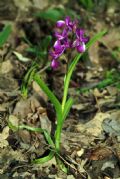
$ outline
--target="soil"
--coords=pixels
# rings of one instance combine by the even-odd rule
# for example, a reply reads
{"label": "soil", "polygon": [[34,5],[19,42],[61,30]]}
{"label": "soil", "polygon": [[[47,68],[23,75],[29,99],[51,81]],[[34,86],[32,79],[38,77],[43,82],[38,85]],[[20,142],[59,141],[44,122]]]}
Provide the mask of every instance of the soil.
{"label": "soil", "polygon": [[[11,24],[12,30],[8,40],[0,49],[0,179],[65,179],[120,179],[120,92],[119,87],[120,59],[120,9],[119,11],[120,1],[95,1],[94,6],[91,11],[79,3],[81,1],[59,1],[25,0],[21,3],[14,0],[5,0],[0,2],[0,31],[7,24]],[[103,38],[93,45],[80,60],[72,77],[69,90],[69,95],[73,97],[75,101],[67,118],[63,126],[61,144],[61,151],[60,156],[66,166],[69,170],[67,174],[61,171],[58,167],[54,158],[48,162],[43,164],[32,164],[31,161],[42,156],[46,156],[49,151],[49,147],[42,133],[32,132],[25,129],[17,131],[13,131],[9,125],[9,120],[13,121],[15,125],[20,125],[25,124],[34,127],[39,127],[47,129],[53,136],[55,130],[56,116],[53,106],[47,97],[35,82],[32,81],[28,86],[28,93],[27,97],[23,96],[21,88],[24,83],[24,78],[31,66],[37,63],[37,69],[44,80],[60,100],[62,99],[63,83],[66,66],[65,62],[55,71],[49,67],[49,59],[48,55],[39,58],[36,53],[32,53],[27,50],[31,47],[37,48],[41,53],[43,40],[48,35],[53,35],[55,22],[50,20],[34,16],[35,13],[47,10],[49,7],[56,8],[62,8],[65,12],[69,9],[73,16],[77,17],[80,16],[80,25],[85,28],[90,37],[94,36],[97,32],[106,29],[107,31]],[[110,78],[114,76],[114,80],[106,85],[100,82],[106,79]],[[50,49],[51,42],[46,51]],[[19,53],[16,56],[15,52]]]}

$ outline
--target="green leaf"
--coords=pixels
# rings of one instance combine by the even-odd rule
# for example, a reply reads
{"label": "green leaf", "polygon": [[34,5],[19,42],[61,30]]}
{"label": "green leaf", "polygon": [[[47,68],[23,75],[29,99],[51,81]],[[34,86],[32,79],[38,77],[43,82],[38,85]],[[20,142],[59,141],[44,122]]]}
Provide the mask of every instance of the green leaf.
{"label": "green leaf", "polygon": [[9,115],[8,121],[8,125],[10,129],[11,129],[15,132],[16,131],[18,131],[19,127],[18,122],[18,118],[17,117],[13,115]]}
{"label": "green leaf", "polygon": [[[72,62],[69,67],[68,72],[64,80],[64,92],[62,104],[62,110],[64,110],[65,105],[67,97],[69,84],[70,82],[71,77],[74,70],[76,66],[76,65],[78,62],[80,58],[83,54],[77,54],[73,61]],[[102,37],[106,32],[106,30],[102,31],[98,33],[92,38],[91,39],[87,44],[86,47],[87,50],[91,45],[92,47],[93,42],[94,43]]]}
{"label": "green leaf", "polygon": [[0,31],[0,47],[2,47],[7,40],[11,32],[11,25],[7,25],[7,27],[6,25],[1,33]]}
{"label": "green leaf", "polygon": [[89,10],[93,10],[92,9],[94,6],[93,0],[79,0],[79,1],[83,6]]}
{"label": "green leaf", "polygon": [[49,35],[47,36],[42,40],[42,44],[41,44],[43,48],[43,49],[47,49],[50,44],[51,40],[52,40],[52,36]]}
{"label": "green leaf", "polygon": [[69,112],[71,107],[73,104],[73,99],[71,98],[69,98],[65,105],[64,111],[63,114],[63,122],[65,118],[66,119],[67,116]]}
{"label": "green leaf", "polygon": [[56,22],[58,20],[63,19],[63,17],[67,16],[71,16],[69,17],[80,19],[80,17],[75,11],[70,9],[70,8],[63,7],[59,8],[61,7],[57,8],[50,8],[47,10],[43,12],[44,11],[36,13],[35,16],[38,17],[42,18],[46,20],[51,20],[52,22]]}
{"label": "green leaf", "polygon": [[36,13],[35,16],[38,17],[42,18],[46,20],[50,20],[54,22],[55,22],[60,19],[61,19],[62,15],[60,11],[58,10],[60,9],[51,9],[51,8],[43,12]]}
{"label": "green leaf", "polygon": [[56,160],[59,167],[65,174],[66,172],[67,174],[68,170],[63,162],[59,157],[60,157],[60,155],[56,153]]}
{"label": "green leaf", "polygon": [[21,129],[25,129],[29,130],[33,132],[39,132],[43,133],[44,129],[40,128],[33,127],[26,125],[19,125],[18,127],[19,131]]}
{"label": "green leaf", "polygon": [[44,129],[43,131],[45,138],[49,144],[52,148],[56,148],[55,147],[53,140],[52,140],[50,135],[47,130]]}
{"label": "green leaf", "polygon": [[39,128],[33,127],[26,125],[18,125],[18,120],[14,115],[10,115],[8,120],[8,124],[10,128],[14,131],[21,130],[21,129],[25,129],[29,130],[33,132],[39,132],[44,134],[45,138],[49,145],[53,148],[55,148],[53,140],[52,140],[50,135],[46,129]]}
{"label": "green leaf", "polygon": [[35,73],[34,78],[34,79],[37,83],[42,89],[48,97],[53,104],[55,108],[58,122],[60,122],[62,119],[62,114],[61,105],[57,98],[56,97],[53,93],[47,86],[44,82],[37,73],[36,75]]}
{"label": "green leaf", "polygon": [[15,54],[19,61],[26,62],[30,61],[30,59],[25,57],[21,54],[17,52],[14,51],[13,53]]}
{"label": "green leaf", "polygon": [[25,129],[35,132],[39,132],[44,133],[44,136],[49,145],[53,148],[54,148],[54,144],[53,140],[52,140],[50,135],[46,129],[38,128],[25,125],[21,125],[17,128],[20,129]]}
{"label": "green leaf", "polygon": [[33,160],[32,163],[35,164],[41,164],[47,162],[53,158],[55,153],[56,152],[50,151],[50,153],[48,154],[49,155],[38,159]]}
{"label": "green leaf", "polygon": [[26,74],[23,80],[21,88],[21,92],[23,96],[23,97],[27,97],[28,91],[28,87],[33,79],[33,77],[36,71],[37,66],[35,65],[31,66],[31,67]]}

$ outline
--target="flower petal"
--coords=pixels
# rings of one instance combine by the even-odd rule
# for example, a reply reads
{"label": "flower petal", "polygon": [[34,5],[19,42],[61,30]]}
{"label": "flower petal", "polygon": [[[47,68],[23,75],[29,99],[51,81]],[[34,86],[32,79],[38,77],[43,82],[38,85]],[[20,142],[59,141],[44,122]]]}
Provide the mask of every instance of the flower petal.
{"label": "flower petal", "polygon": [[78,22],[78,20],[76,18],[73,22],[73,30],[75,33],[77,28]]}
{"label": "flower petal", "polygon": [[85,49],[85,43],[82,43],[82,44],[76,47],[78,52],[81,53],[85,52],[86,47]]}
{"label": "flower petal", "polygon": [[70,17],[68,15],[65,19],[65,24],[68,26],[70,22]]}
{"label": "flower petal", "polygon": [[63,42],[66,49],[67,48],[71,48],[71,46],[72,48],[71,43],[68,39],[69,38],[65,38]]}
{"label": "flower petal", "polygon": [[63,34],[58,33],[60,32],[55,32],[55,34],[54,34],[57,39],[60,40],[64,39],[64,38]]}
{"label": "flower petal", "polygon": [[82,43],[81,42],[79,39],[75,39],[77,40],[73,41],[72,46],[73,48],[78,46]]}
{"label": "flower petal", "polygon": [[53,59],[51,63],[51,67],[54,69],[58,68],[59,64],[60,64],[59,61],[58,61],[54,59]]}
{"label": "flower petal", "polygon": [[57,40],[54,45],[54,50],[51,52],[48,53],[53,57],[51,58],[56,59],[60,57],[64,52],[66,48],[65,44],[61,45],[61,42],[58,40]]}
{"label": "flower petal", "polygon": [[54,52],[56,51],[50,51],[49,54],[52,58],[53,59],[57,59],[58,57],[58,55]]}
{"label": "flower petal", "polygon": [[73,42],[71,46],[72,48],[76,47],[77,40],[73,41]]}
{"label": "flower petal", "polygon": [[61,48],[61,44],[59,40],[57,40],[54,44],[54,46],[53,46],[55,50],[55,51],[59,51]]}
{"label": "flower petal", "polygon": [[64,27],[65,23],[66,22],[62,20],[58,20],[60,21],[57,21],[56,26],[57,28],[61,28]]}
{"label": "flower petal", "polygon": [[62,35],[64,38],[67,37],[68,32],[67,29],[63,29]]}
{"label": "flower petal", "polygon": [[63,53],[65,48],[65,45],[61,45],[61,43],[58,39],[54,44],[54,47],[55,53],[59,55]]}
{"label": "flower petal", "polygon": [[82,29],[76,29],[76,35],[78,39],[81,39],[84,35],[84,30]]}
{"label": "flower petal", "polygon": [[82,39],[82,42],[87,43],[89,41],[89,37],[82,37],[81,41]]}

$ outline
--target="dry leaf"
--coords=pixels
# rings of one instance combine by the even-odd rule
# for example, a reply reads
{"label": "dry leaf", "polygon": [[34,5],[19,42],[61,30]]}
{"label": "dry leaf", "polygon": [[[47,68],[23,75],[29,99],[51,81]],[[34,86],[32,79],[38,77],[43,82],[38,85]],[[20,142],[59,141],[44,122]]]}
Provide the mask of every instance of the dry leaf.
{"label": "dry leaf", "polygon": [[101,160],[111,155],[112,153],[113,152],[109,149],[104,147],[100,147],[95,149],[91,152],[91,154],[89,158],[91,160]]}
{"label": "dry leaf", "polygon": [[6,139],[8,138],[9,134],[9,127],[8,126],[4,127],[3,131],[2,132],[1,134],[0,132],[0,148],[3,148],[8,146],[9,144],[7,140]]}
{"label": "dry leaf", "polygon": [[102,124],[103,120],[111,116],[109,115],[111,114],[106,113],[98,112],[94,118],[88,122],[84,124],[80,124],[80,122],[76,127],[77,131],[79,131],[85,134],[86,132],[86,135],[94,136],[98,137],[101,133],[102,129]]}

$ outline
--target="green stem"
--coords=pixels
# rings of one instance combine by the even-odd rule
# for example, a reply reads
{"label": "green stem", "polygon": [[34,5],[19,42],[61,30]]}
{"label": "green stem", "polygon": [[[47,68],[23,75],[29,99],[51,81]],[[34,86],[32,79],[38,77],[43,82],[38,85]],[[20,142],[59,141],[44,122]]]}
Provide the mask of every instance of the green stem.
{"label": "green stem", "polygon": [[62,103],[62,111],[63,113],[64,109],[66,103],[68,91],[69,84],[70,80],[66,80],[67,76],[67,73],[64,80],[64,87],[65,85],[64,89]]}
{"label": "green stem", "polygon": [[69,85],[70,81],[72,75],[74,70],[75,70],[75,67],[79,60],[82,55],[83,54],[78,54],[70,65],[70,66],[64,80],[64,90],[62,104],[62,113],[64,110],[67,98]]}
{"label": "green stem", "polygon": [[61,126],[62,122],[61,124],[59,122],[57,125],[55,136],[55,147],[57,152],[59,153],[60,151],[60,146],[61,136],[62,124]]}
{"label": "green stem", "polygon": [[62,103],[62,118],[60,124],[59,123],[57,124],[56,135],[56,149],[59,150],[60,148],[61,131],[62,130],[64,117],[63,116],[65,108],[67,98],[68,92],[68,90],[70,82],[71,77],[76,65],[79,60],[81,56],[81,54],[80,54],[76,56],[74,63],[72,67],[70,66],[64,80],[64,89]]}

